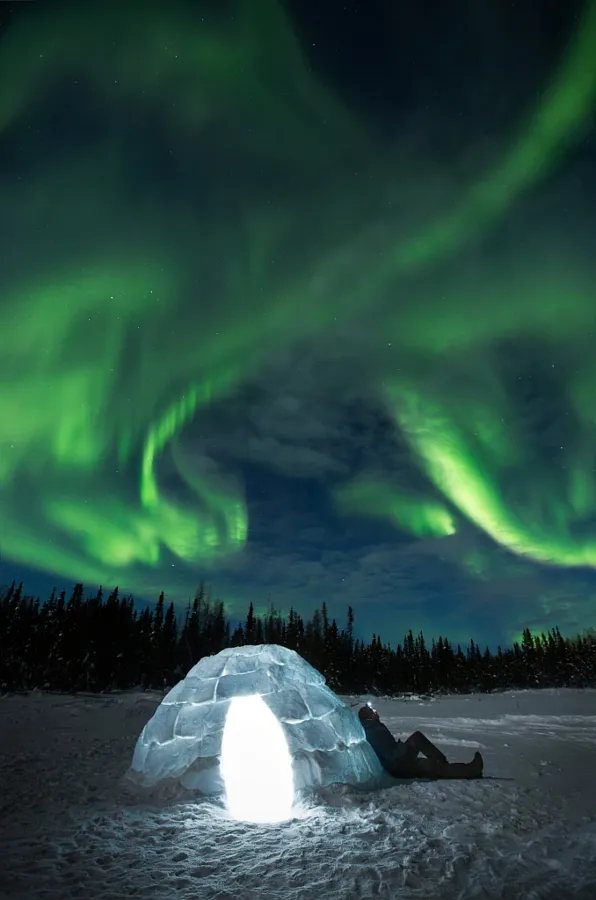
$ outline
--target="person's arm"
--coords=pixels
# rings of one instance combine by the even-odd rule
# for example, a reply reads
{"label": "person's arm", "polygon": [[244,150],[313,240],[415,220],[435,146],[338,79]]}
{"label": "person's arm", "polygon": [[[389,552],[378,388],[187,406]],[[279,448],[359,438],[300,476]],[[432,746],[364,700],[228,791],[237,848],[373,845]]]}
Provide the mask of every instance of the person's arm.
{"label": "person's arm", "polygon": [[382,722],[376,722],[365,726],[365,730],[367,739],[373,748],[384,768],[389,769],[395,759],[400,757],[402,753],[403,744],[397,742],[387,727]]}
{"label": "person's arm", "polygon": [[408,755],[408,747],[405,743],[398,739],[395,744],[392,761],[397,761]]}

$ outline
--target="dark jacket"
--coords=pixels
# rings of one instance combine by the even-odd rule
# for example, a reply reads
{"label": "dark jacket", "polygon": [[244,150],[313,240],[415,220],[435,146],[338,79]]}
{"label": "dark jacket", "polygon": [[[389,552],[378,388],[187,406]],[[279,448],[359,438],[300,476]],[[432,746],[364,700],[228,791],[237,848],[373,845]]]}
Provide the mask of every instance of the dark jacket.
{"label": "dark jacket", "polygon": [[407,753],[407,748],[405,744],[400,741],[395,739],[387,727],[381,722],[365,719],[362,723],[368,741],[372,747],[384,768],[389,771],[396,762],[404,757]]}

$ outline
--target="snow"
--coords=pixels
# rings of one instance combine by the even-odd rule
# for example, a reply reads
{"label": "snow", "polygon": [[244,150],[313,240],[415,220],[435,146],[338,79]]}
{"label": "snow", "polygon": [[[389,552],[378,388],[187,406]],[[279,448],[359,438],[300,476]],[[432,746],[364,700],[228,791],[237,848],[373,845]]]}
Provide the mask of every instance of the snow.
{"label": "snow", "polygon": [[468,760],[478,748],[486,761],[483,781],[394,782],[386,789],[366,792],[349,786],[327,787],[291,821],[273,825],[255,825],[230,820],[220,799],[205,799],[198,803],[179,791],[141,793],[124,778],[138,735],[161,701],[162,695],[136,692],[102,696],[45,694],[11,695],[0,700],[0,900],[144,897],[213,900],[267,898],[288,900],[366,898],[537,898],[596,898],[596,692],[592,690],[546,690],[489,695],[450,696],[436,699],[376,700],[374,704],[392,731],[400,737],[420,728],[454,760]]}
{"label": "snow", "polygon": [[198,662],[168,693],[140,734],[132,759],[131,777],[138,783],[151,787],[174,778],[187,788],[200,790],[203,794],[216,795],[225,791],[220,769],[222,741],[231,703],[236,699],[260,695],[276,722],[280,723],[290,757],[296,791],[338,783],[372,786],[383,774],[379,761],[368,742],[357,714],[326,686],[324,677],[295,651],[279,645],[262,644],[225,649]]}

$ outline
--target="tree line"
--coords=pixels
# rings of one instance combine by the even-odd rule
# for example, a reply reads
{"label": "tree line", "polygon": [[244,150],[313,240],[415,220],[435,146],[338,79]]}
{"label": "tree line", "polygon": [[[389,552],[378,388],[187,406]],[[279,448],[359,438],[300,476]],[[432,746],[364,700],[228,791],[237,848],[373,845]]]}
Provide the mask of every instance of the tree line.
{"label": "tree line", "polygon": [[130,595],[122,596],[117,587],[106,597],[101,589],[85,597],[83,584],[76,584],[69,597],[54,590],[45,602],[24,593],[23,584],[13,585],[0,591],[0,692],[35,689],[94,692],[126,689],[134,687],[164,689],[178,682],[198,660],[228,647],[266,643],[280,644],[295,650],[325,676],[330,687],[337,692],[382,694],[487,691],[535,687],[596,686],[596,633],[591,629],[581,636],[564,639],[557,627],[537,635],[526,629],[521,640],[509,648],[483,651],[472,639],[465,649],[442,636],[427,642],[422,632],[414,636],[411,630],[393,647],[375,634],[368,643],[354,637],[354,612],[349,606],[345,624],[341,628],[334,617],[330,621],[325,602],[306,621],[292,609],[285,618],[271,605],[265,615],[257,615],[251,602],[245,621],[233,626],[220,600],[213,601],[202,584],[179,620],[172,601],[167,606],[163,592],[156,603],[139,609]]}

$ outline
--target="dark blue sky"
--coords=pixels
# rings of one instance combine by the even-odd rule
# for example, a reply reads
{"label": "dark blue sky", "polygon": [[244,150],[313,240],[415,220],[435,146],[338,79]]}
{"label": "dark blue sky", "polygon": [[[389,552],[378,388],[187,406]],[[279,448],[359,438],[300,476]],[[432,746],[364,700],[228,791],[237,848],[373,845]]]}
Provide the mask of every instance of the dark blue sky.
{"label": "dark blue sky", "polygon": [[151,600],[162,590],[182,607],[201,579],[241,618],[251,602],[309,615],[323,600],[341,625],[351,604],[358,635],[396,641],[410,628],[464,642],[508,643],[526,627],[575,632],[594,624],[596,548],[594,349],[594,99],[596,95],[596,18],[589,4],[533,0],[510,3],[445,2],[231,1],[126,8],[108,5],[101,19],[70,4],[3,4],[0,13],[0,126],[0,237],[8,251],[0,263],[0,327],[5,350],[0,370],[0,584],[22,579],[31,594],[97,581]]}

